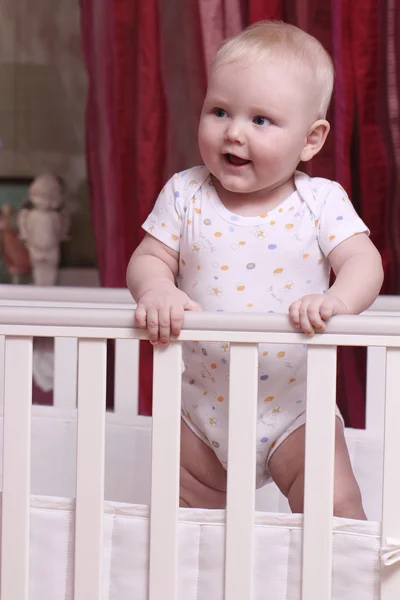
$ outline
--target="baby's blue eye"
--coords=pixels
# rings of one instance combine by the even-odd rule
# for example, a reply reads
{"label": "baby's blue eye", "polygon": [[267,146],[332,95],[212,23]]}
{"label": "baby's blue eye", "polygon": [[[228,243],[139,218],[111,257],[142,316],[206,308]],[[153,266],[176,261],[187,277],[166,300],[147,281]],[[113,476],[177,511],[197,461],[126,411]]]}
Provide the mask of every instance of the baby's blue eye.
{"label": "baby's blue eye", "polygon": [[258,114],[255,118],[254,116],[253,122],[257,125],[262,126],[267,124],[271,122],[270,121],[267,117],[259,115]]}
{"label": "baby's blue eye", "polygon": [[215,108],[214,111],[216,117],[221,118],[225,117],[227,113],[226,112],[224,109],[220,108]]}

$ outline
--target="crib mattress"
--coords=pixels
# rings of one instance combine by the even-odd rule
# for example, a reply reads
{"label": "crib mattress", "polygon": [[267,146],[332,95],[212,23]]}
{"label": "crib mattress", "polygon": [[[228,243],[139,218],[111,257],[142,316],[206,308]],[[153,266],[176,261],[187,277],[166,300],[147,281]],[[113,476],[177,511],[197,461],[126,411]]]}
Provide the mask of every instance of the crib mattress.
{"label": "crib mattress", "polygon": [[[30,585],[30,600],[73,600],[73,549],[74,513],[72,500],[48,497],[32,497],[31,504]],[[104,532],[103,600],[148,600],[148,569],[149,523],[147,506],[105,502]],[[223,600],[224,511],[179,509],[179,600]],[[253,600],[272,598],[276,600],[300,600],[302,523],[302,515],[292,515],[257,513],[255,529],[255,588]],[[376,522],[365,522],[334,518],[333,600],[378,600],[381,568],[380,547],[380,524]]]}

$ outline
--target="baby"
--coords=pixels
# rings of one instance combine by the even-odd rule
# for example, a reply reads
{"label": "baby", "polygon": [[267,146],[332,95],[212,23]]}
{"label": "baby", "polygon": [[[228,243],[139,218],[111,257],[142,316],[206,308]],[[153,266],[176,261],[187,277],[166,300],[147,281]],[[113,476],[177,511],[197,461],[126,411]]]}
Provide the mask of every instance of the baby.
{"label": "baby", "polygon": [[[288,313],[293,326],[308,335],[324,331],[326,321],[336,314],[357,314],[368,308],[378,295],[383,279],[380,255],[368,237],[368,229],[357,214],[340,184],[321,178],[312,178],[296,170],[300,161],[308,161],[322,149],[330,128],[326,115],[333,88],[334,73],[331,59],[318,40],[291,25],[278,22],[259,22],[223,44],[212,65],[197,137],[204,164],[174,175],[161,192],[153,210],[143,226],[147,234],[132,256],[127,273],[127,284],[137,304],[136,325],[148,330],[150,342],[166,344],[180,333],[185,310]],[[229,344],[186,342],[183,346],[181,473],[180,503],[186,507],[223,508],[226,500]],[[306,349],[302,346],[259,345],[259,388],[257,434],[257,488],[272,478],[287,497],[293,512],[303,512],[306,381]],[[336,424],[334,515],[365,519],[361,498],[351,467],[343,433],[343,421],[338,411]],[[329,288],[330,268],[337,277]]]}

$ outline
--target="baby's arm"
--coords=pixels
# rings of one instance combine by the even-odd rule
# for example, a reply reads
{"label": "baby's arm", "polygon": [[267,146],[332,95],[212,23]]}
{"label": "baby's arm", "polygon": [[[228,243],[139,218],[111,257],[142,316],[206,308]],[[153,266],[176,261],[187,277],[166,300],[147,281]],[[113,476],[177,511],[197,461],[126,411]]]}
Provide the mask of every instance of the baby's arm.
{"label": "baby's arm", "polygon": [[305,296],[292,304],[289,309],[290,318],[295,327],[310,335],[316,331],[321,333],[325,328],[325,321],[335,314],[358,314],[369,308],[379,294],[383,281],[383,272],[381,258],[376,248],[364,232],[347,239],[334,248],[328,255],[328,259],[336,276],[336,281],[325,294],[318,294]]}
{"label": "baby's arm", "polygon": [[177,336],[181,330],[185,310],[200,310],[200,306],[194,302],[182,291],[176,287],[175,282],[178,272],[178,253],[147,233],[145,238],[134,252],[128,265],[127,274],[127,284],[130,291],[137,304],[135,319],[138,328],[148,329],[150,342],[154,344],[158,342],[168,344],[171,334]]}

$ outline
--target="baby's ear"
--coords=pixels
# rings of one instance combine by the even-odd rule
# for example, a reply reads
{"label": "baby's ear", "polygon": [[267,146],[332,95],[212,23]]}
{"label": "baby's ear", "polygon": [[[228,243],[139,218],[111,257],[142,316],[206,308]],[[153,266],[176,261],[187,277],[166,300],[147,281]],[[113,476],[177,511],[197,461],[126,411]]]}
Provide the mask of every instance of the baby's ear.
{"label": "baby's ear", "polygon": [[304,147],[300,155],[300,160],[305,162],[308,161],[320,151],[324,144],[330,129],[330,123],[324,119],[321,119],[314,122],[310,128]]}

